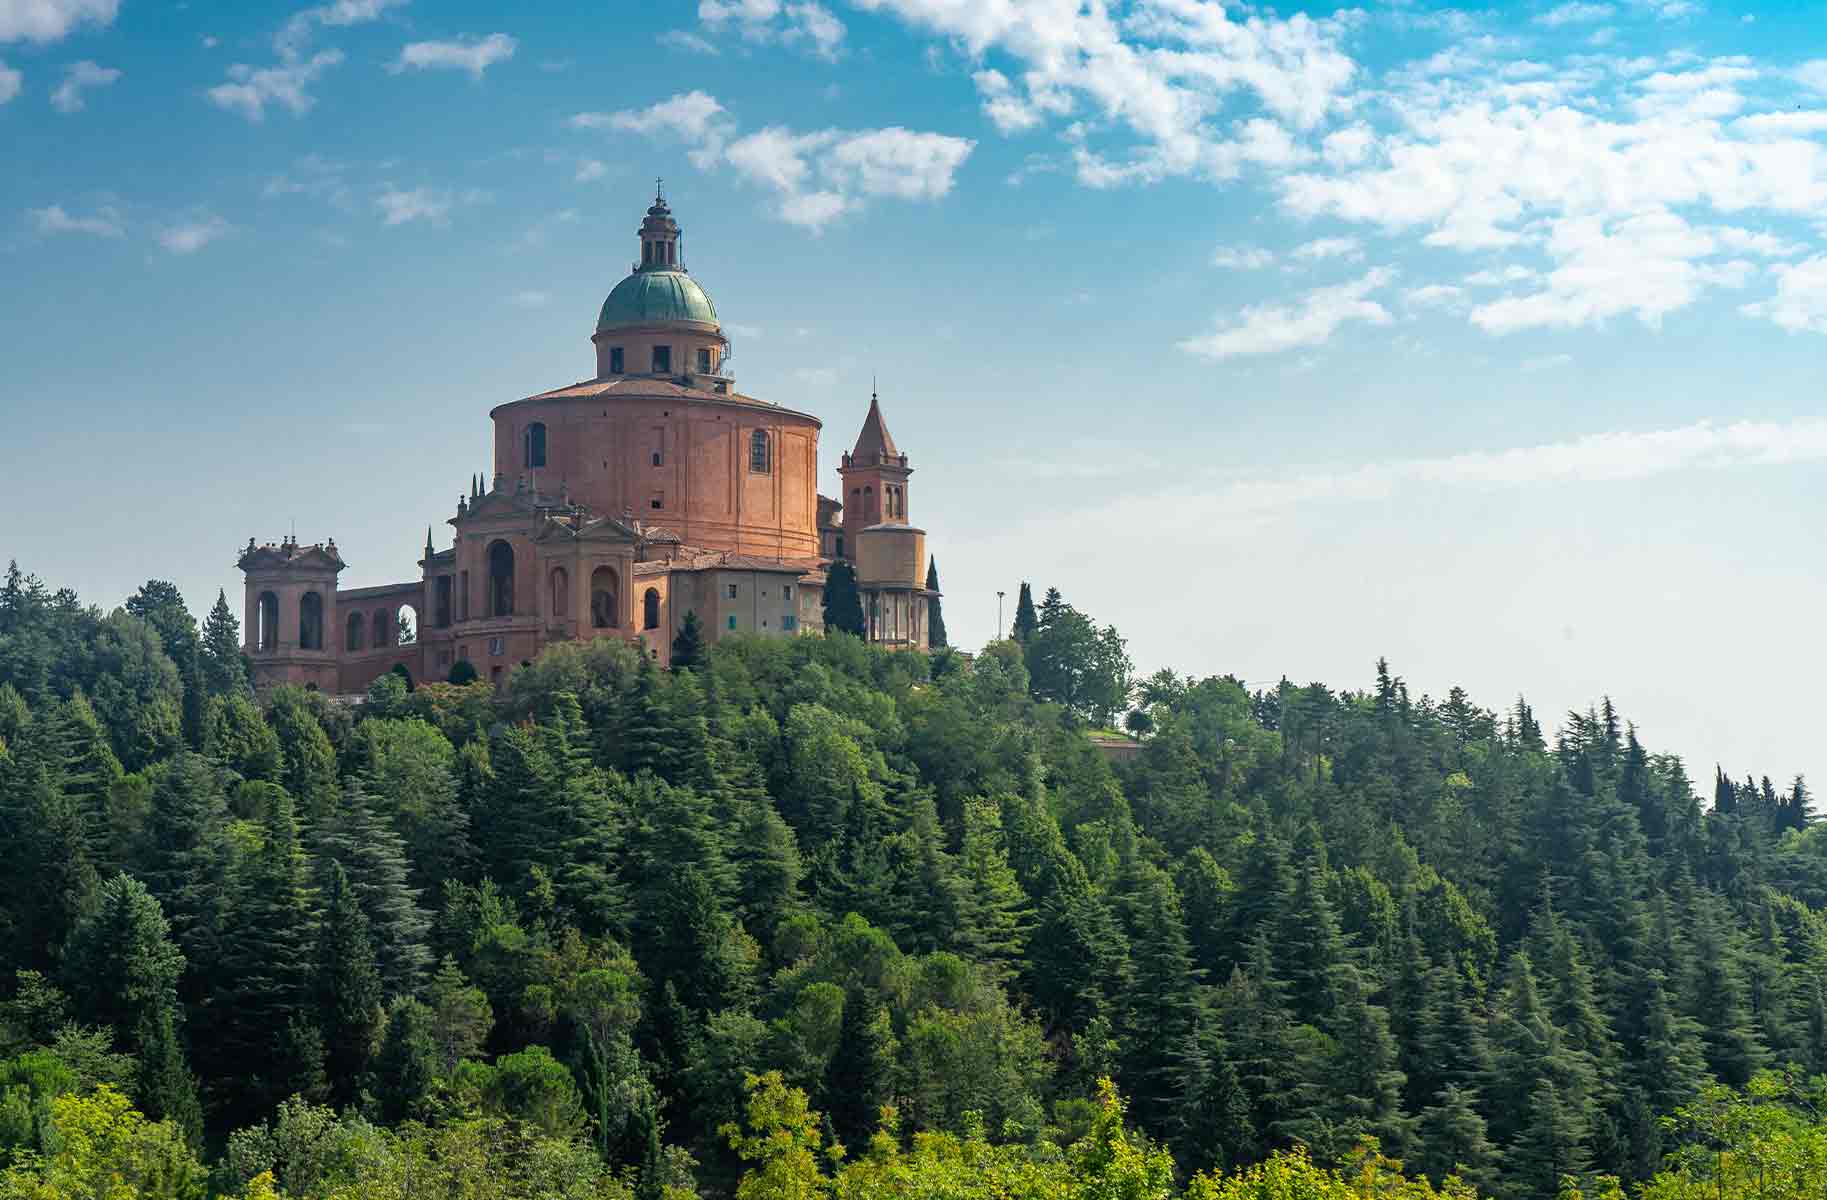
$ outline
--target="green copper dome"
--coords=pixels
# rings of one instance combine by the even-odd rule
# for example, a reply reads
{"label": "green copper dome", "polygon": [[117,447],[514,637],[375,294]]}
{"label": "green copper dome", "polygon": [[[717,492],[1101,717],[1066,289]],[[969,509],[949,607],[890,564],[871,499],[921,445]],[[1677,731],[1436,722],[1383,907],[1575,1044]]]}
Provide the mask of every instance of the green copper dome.
{"label": "green copper dome", "polygon": [[602,307],[598,325],[599,330],[617,326],[658,323],[691,322],[715,326],[719,324],[714,304],[699,284],[683,271],[664,269],[647,269],[636,271],[616,285]]}

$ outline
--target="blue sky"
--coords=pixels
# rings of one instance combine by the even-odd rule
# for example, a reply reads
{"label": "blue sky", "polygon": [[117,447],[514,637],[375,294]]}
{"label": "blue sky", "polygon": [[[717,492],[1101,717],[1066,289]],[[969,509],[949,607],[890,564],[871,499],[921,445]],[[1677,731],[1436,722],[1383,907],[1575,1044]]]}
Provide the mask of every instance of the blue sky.
{"label": "blue sky", "polygon": [[0,0],[0,403],[6,418],[0,554],[108,606],[149,576],[173,578],[204,609],[248,537],[337,538],[352,587],[410,577],[428,524],[438,541],[470,474],[489,466],[489,407],[589,375],[594,312],[635,254],[633,231],[659,174],[685,230],[686,259],[727,320],[743,390],[823,416],[827,492],[877,377],[891,428],[916,467],[909,503],[938,557],[955,640],[978,645],[995,625],[996,594],[1027,578],[1122,628],[1141,667],[1364,686],[1380,653],[1421,692],[1462,684],[1494,708],[1523,691],[1544,717],[1612,695],[1651,745],[1736,773],[1826,773],[1813,684],[1827,666],[1827,569],[1820,552],[1827,428],[1818,367],[1827,337],[1827,30],[1818,6],[1647,0],[1446,8],[1415,2],[1275,9],[1201,0],[739,0],[576,7],[344,0],[325,5]]}

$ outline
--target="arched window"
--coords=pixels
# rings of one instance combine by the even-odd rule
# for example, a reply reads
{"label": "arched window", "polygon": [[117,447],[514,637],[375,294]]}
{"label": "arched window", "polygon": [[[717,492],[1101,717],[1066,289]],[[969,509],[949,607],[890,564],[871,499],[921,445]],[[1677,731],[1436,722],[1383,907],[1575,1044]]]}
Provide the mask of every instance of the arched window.
{"label": "arched window", "polygon": [[768,432],[759,429],[752,432],[750,447],[750,471],[757,473],[769,473],[771,469],[771,448]]}
{"label": "arched window", "polygon": [[346,652],[355,652],[364,649],[364,637],[365,623],[363,615],[359,612],[351,612],[346,622],[345,641],[344,648]]}
{"label": "arched window", "polygon": [[279,601],[275,593],[267,590],[259,596],[256,607],[256,616],[255,645],[257,650],[268,651],[276,649],[278,645]]}
{"label": "arched window", "polygon": [[505,541],[498,540],[490,545],[487,555],[488,572],[488,606],[487,615],[496,617],[511,615],[514,611],[514,553],[511,546]]}
{"label": "arched window", "polygon": [[650,588],[644,593],[643,612],[643,628],[649,630],[658,629],[660,624],[660,596],[657,589]]}
{"label": "arched window", "polygon": [[591,623],[593,628],[602,629],[619,627],[619,580],[616,572],[610,567],[598,567],[591,574]]}
{"label": "arched window", "polygon": [[556,618],[564,617],[567,613],[568,605],[568,574],[563,567],[554,567],[550,574],[549,585],[549,605],[551,615]]}
{"label": "arched window", "polygon": [[316,591],[303,593],[299,603],[300,620],[299,645],[302,650],[321,650],[323,646],[323,600]]}
{"label": "arched window", "polygon": [[399,645],[415,644],[418,619],[415,607],[409,604],[400,606],[393,615],[393,643]]}
{"label": "arched window", "polygon": [[372,615],[372,645],[378,649],[392,645],[394,641],[393,617],[387,609],[376,609]]}
{"label": "arched window", "polygon": [[524,445],[524,465],[529,468],[544,467],[547,462],[547,442],[546,427],[543,423],[535,422],[526,427],[523,435]]}

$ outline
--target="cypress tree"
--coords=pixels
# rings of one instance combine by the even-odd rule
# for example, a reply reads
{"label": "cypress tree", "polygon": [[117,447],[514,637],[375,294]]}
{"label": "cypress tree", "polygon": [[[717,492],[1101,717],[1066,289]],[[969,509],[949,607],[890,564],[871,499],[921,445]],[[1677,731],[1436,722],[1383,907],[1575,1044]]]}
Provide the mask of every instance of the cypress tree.
{"label": "cypress tree", "polygon": [[926,588],[930,594],[928,598],[928,639],[929,647],[935,650],[945,648],[949,643],[942,610],[942,600],[935,556],[929,560],[929,568],[926,580]]}
{"label": "cypress tree", "polygon": [[827,570],[827,577],[823,597],[823,618],[826,631],[848,633],[858,637],[865,635],[865,620],[859,592],[856,585],[854,570],[848,561],[839,559],[831,563]]}
{"label": "cypress tree", "polygon": [[326,1073],[333,1102],[339,1105],[350,1103],[366,1070],[373,1042],[383,1017],[382,984],[369,934],[369,925],[346,872],[340,864],[331,860],[321,882],[322,913],[318,927],[314,986],[317,1021],[323,1034]]}
{"label": "cypress tree", "polygon": [[705,655],[702,628],[694,610],[688,610],[682,619],[679,632],[672,641],[670,653],[670,669],[675,672],[702,667],[705,660]]}
{"label": "cypress tree", "polygon": [[1035,608],[1029,583],[1023,581],[1019,586],[1018,600],[1010,636],[1015,641],[1025,646],[1031,641],[1040,626]]}

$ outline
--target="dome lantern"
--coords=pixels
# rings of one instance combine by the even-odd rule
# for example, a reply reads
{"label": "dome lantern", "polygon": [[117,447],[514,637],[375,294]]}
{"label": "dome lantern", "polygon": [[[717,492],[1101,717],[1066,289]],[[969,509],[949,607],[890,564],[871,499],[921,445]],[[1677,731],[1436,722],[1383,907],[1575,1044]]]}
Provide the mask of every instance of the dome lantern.
{"label": "dome lantern", "polygon": [[664,199],[660,180],[656,179],[656,195],[653,205],[649,208],[638,232],[642,249],[641,261],[633,268],[636,272],[654,270],[683,270],[679,255],[679,243],[680,229]]}

